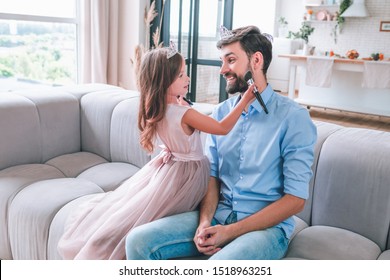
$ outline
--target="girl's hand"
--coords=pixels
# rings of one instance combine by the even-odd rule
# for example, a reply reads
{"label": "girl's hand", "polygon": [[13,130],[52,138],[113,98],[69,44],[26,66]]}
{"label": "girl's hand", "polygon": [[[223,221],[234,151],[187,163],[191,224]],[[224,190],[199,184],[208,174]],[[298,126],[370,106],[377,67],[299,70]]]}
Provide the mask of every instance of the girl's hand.
{"label": "girl's hand", "polygon": [[214,254],[215,253],[221,249],[217,248],[208,242],[210,240],[208,240],[211,236],[202,234],[203,231],[211,225],[208,224],[200,224],[197,230],[193,239],[194,242],[199,252],[209,256]]}
{"label": "girl's hand", "polygon": [[183,106],[189,106],[189,105],[183,98],[183,96],[178,95],[177,98],[178,105],[179,104]]}
{"label": "girl's hand", "polygon": [[254,93],[254,89],[255,85],[254,84],[250,85],[242,97],[246,103],[250,103],[255,97]]}
{"label": "girl's hand", "polygon": [[223,246],[233,240],[229,225],[217,225],[201,229],[198,228],[195,238],[197,238],[196,246],[200,252],[206,255],[212,255],[221,250]]}

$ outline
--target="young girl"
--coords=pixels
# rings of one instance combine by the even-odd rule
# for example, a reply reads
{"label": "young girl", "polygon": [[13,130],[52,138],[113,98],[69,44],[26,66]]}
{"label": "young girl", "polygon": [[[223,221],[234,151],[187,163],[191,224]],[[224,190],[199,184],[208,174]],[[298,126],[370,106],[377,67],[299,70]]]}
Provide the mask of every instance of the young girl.
{"label": "young girl", "polygon": [[148,152],[154,152],[156,139],[161,143],[162,152],[153,159],[132,177],[125,182],[114,191],[103,194],[96,194],[72,214],[65,228],[65,232],[58,245],[59,252],[64,259],[125,259],[125,238],[130,230],[142,224],[167,216],[195,209],[203,197],[207,188],[209,176],[209,163],[203,152],[200,135],[200,131],[221,135],[227,134],[232,128],[245,108],[254,98],[252,91],[254,87],[250,87],[232,112],[219,122],[191,108],[183,99],[188,90],[189,78],[186,74],[184,59],[173,47],[154,49],[145,55],[141,65],[138,83],[141,92],[138,125],[141,132],[141,144]]}

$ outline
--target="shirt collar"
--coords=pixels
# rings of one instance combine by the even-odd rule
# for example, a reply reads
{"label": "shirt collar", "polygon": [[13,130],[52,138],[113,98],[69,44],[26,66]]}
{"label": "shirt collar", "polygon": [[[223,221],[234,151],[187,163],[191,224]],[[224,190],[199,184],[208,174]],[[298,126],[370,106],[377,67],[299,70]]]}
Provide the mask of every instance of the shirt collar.
{"label": "shirt collar", "polygon": [[[268,83],[267,86],[263,92],[261,92],[261,96],[263,100],[265,105],[267,105],[268,102],[271,97],[274,93],[273,89],[272,88]],[[264,111],[262,107],[256,98],[250,105],[249,107],[253,106],[251,107],[255,108],[258,112]],[[241,97],[241,95],[239,94],[234,104],[234,107],[240,101]],[[268,106],[267,108],[269,109]]]}

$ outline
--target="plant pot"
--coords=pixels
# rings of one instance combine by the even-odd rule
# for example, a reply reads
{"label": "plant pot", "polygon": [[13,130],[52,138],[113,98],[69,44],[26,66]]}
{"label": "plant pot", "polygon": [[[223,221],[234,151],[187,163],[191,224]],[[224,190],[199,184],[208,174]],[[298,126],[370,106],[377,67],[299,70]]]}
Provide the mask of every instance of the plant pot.
{"label": "plant pot", "polygon": [[308,56],[309,55],[313,55],[314,53],[315,47],[310,45],[306,43],[304,43],[303,48],[302,55]]}

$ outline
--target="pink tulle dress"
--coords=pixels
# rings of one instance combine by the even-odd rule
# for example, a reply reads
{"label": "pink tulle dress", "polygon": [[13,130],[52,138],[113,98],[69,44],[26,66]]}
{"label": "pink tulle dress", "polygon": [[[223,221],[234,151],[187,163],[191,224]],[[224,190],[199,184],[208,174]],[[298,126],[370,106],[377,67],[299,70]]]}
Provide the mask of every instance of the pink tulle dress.
{"label": "pink tulle dress", "polygon": [[163,145],[163,151],[148,163],[132,177],[126,181],[114,191],[95,195],[89,200],[81,205],[71,213],[65,227],[65,231],[58,244],[59,253],[65,259],[125,259],[125,239],[130,230],[138,226],[163,217],[188,211],[194,210],[206,193],[209,176],[209,161],[204,155],[201,141],[200,132],[196,130],[189,136],[184,133],[181,125],[181,121],[184,114],[190,107],[173,104],[168,104],[165,118],[158,124],[157,135]]}

